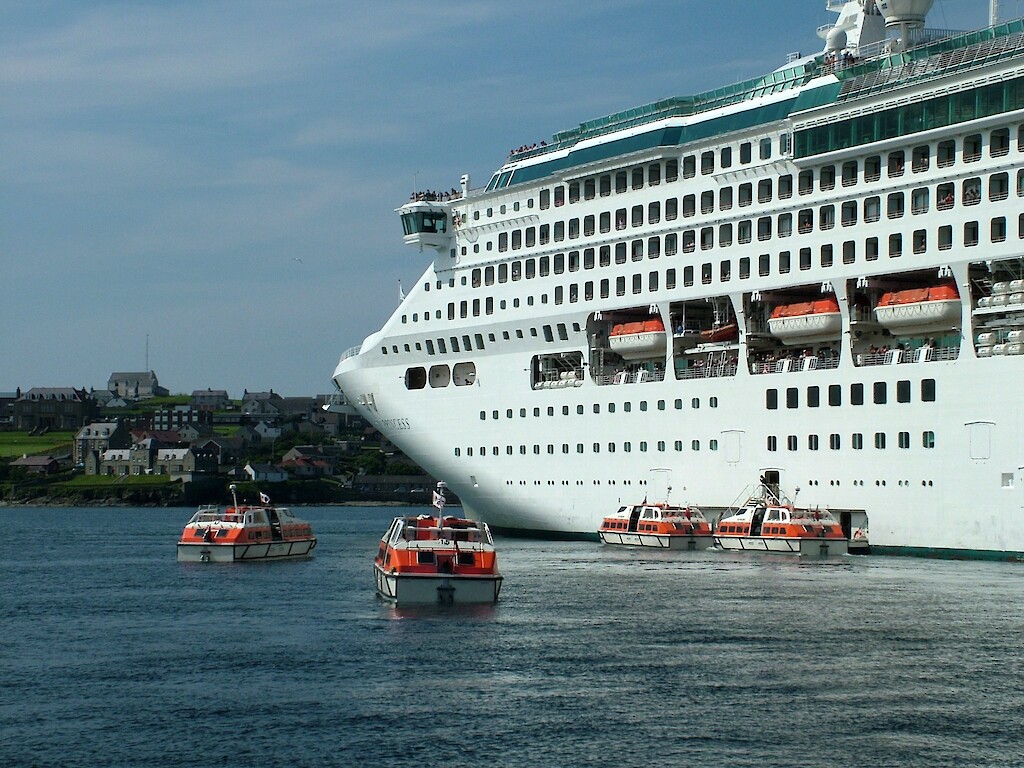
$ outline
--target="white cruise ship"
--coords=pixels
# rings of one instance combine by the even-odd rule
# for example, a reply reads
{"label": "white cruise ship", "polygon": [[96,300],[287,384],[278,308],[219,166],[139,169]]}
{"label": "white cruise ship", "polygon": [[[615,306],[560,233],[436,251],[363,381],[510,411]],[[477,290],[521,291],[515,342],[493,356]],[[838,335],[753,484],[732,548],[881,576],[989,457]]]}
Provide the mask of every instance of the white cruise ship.
{"label": "white cruise ship", "polygon": [[850,535],[867,528],[873,552],[1024,560],[1024,413],[1016,397],[1024,372],[1024,19],[966,33],[934,32],[924,25],[931,0],[828,0],[837,22],[818,31],[825,48],[762,77],[688,97],[673,98],[580,124],[544,143],[514,151],[481,190],[464,177],[450,195],[417,195],[399,209],[406,244],[419,248],[427,269],[382,329],[342,356],[333,378],[347,401],[410,457],[457,492],[469,514],[508,534],[593,537],[604,515],[647,496],[652,469],[669,470],[675,500],[699,504],[712,518],[762,477],[805,506],[828,507]]}

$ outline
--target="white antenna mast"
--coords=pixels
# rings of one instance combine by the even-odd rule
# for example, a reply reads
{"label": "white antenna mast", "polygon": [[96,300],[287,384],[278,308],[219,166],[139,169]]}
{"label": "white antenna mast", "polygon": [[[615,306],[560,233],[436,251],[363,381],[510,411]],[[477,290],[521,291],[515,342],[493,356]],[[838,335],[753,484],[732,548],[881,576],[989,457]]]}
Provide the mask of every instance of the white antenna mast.
{"label": "white antenna mast", "polygon": [[999,22],[999,4],[998,0],[990,0],[990,18],[989,20],[990,26],[996,26]]}

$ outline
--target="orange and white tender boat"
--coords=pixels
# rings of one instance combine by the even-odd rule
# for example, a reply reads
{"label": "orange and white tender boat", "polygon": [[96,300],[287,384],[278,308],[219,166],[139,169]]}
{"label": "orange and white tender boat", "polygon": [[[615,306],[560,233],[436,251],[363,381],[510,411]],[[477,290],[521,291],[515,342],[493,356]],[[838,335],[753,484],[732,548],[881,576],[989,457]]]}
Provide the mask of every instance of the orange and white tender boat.
{"label": "orange and white tender boat", "polygon": [[699,509],[691,506],[685,507],[663,503],[645,503],[621,506],[616,513],[604,518],[598,531],[601,541],[606,544],[650,547],[668,549],[703,550],[712,547],[714,542],[710,525]]}
{"label": "orange and white tender boat", "polygon": [[270,506],[270,498],[260,492],[261,506],[238,505],[236,494],[237,488],[233,483],[230,487],[233,504],[225,509],[212,505],[201,506],[186,525],[177,546],[177,560],[184,562],[228,562],[274,560],[310,556],[317,542],[309,523],[297,517],[287,508]]}
{"label": "orange and white tender boat", "polygon": [[444,515],[443,483],[439,483],[433,499],[437,514],[396,517],[382,538],[374,564],[376,590],[381,597],[398,605],[409,605],[493,603],[498,599],[503,579],[498,570],[496,552],[490,530],[485,523]]}
{"label": "orange and white tender boat", "polygon": [[814,510],[797,508],[787,500],[781,498],[762,481],[757,490],[742,506],[727,510],[717,524],[714,535],[715,545],[723,550],[772,552],[805,555],[818,557],[848,554],[848,541],[839,523],[827,510]]}

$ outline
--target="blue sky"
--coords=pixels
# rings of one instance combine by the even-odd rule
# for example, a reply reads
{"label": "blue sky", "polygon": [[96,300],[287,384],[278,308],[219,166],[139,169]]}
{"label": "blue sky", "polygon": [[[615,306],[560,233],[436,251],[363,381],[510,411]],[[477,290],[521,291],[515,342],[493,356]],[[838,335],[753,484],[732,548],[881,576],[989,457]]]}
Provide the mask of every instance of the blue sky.
{"label": "blue sky", "polygon": [[[790,51],[820,50],[815,28],[834,20],[822,0],[594,0],[590,2],[306,1],[58,2],[6,0],[0,8],[0,392],[39,386],[104,387],[111,371],[144,370],[148,335],[149,366],[173,393],[211,387],[240,398],[243,389],[306,395],[332,391],[330,377],[341,353],[381,326],[397,305],[399,279],[408,287],[419,277],[430,257],[404,246],[395,210],[414,189],[449,189],[467,172],[482,186],[510,148],[539,141],[580,122],[666,97],[718,87],[775,69]],[[988,4],[982,0],[936,0],[929,26],[968,29],[987,25]],[[1003,18],[1021,14],[1021,0],[1001,0]]]}

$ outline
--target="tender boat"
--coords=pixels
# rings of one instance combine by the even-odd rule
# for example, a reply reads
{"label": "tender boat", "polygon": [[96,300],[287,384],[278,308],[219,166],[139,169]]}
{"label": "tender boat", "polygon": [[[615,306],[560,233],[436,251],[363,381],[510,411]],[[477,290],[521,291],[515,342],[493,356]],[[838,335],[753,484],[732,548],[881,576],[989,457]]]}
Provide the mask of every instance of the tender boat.
{"label": "tender boat", "polygon": [[884,293],[874,311],[879,323],[888,329],[902,334],[923,333],[958,325],[961,313],[961,302],[956,286],[952,284],[943,284],[935,286]]}
{"label": "tender boat", "polygon": [[434,495],[435,514],[395,517],[381,541],[374,565],[376,588],[381,597],[398,605],[494,603],[498,598],[503,578],[498,572],[497,557],[490,530],[485,523],[444,515],[443,483],[439,483]]}
{"label": "tender boat", "polygon": [[643,359],[658,354],[663,355],[666,347],[666,337],[664,324],[659,318],[645,321],[631,322],[617,324],[612,327],[609,338],[609,348],[627,360]]}
{"label": "tender boat", "polygon": [[848,542],[839,522],[826,510],[797,508],[762,479],[754,493],[741,506],[726,510],[716,527],[714,535],[715,545],[723,550],[776,552],[820,557],[848,554]]}
{"label": "tender boat", "polygon": [[621,506],[616,513],[604,518],[598,531],[601,541],[606,544],[650,547],[668,549],[703,550],[712,547],[714,542],[710,525],[700,510],[695,507],[683,507],[666,503],[649,504],[645,503]]}
{"label": "tender boat", "polygon": [[225,509],[212,505],[201,506],[186,525],[177,546],[177,560],[184,562],[230,562],[286,559],[310,556],[317,543],[310,524],[294,515],[288,508],[271,506],[269,497],[261,492],[259,506],[239,505],[237,498],[237,486],[232,484],[230,488],[233,504]]}
{"label": "tender boat", "polygon": [[833,296],[813,301],[781,305],[774,308],[768,321],[770,333],[785,343],[800,344],[820,339],[833,338],[841,332],[842,318],[837,300]]}

